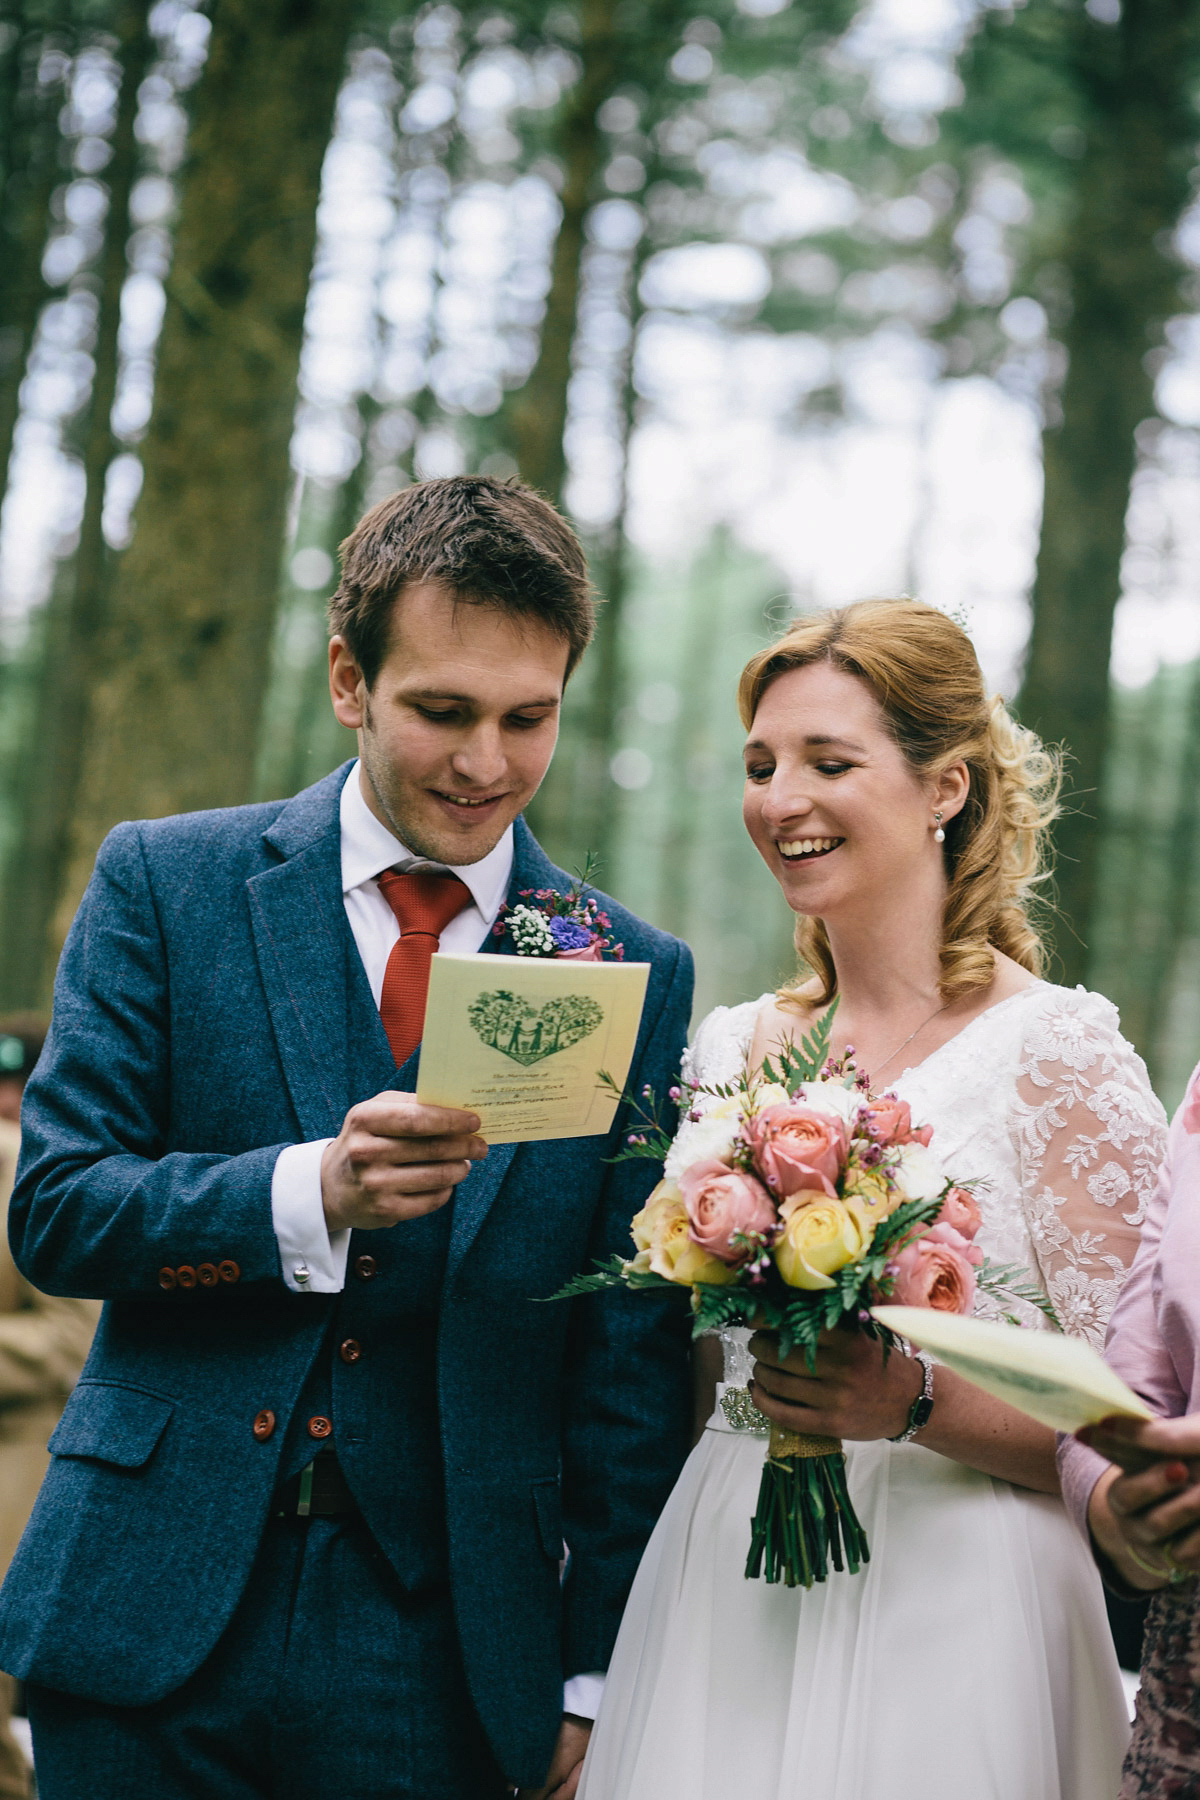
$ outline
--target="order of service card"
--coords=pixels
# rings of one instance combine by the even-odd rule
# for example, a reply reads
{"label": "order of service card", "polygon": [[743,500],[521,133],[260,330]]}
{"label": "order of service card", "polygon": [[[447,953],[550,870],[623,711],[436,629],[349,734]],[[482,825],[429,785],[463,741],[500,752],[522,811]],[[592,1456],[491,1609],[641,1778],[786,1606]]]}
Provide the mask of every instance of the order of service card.
{"label": "order of service card", "polygon": [[595,962],[489,954],[459,955],[438,953],[433,955],[416,1090],[419,1101],[474,1111],[481,1119],[480,1134],[490,1144],[603,1134],[610,1129],[618,1098],[600,1082],[602,1070],[623,1090],[634,1052],[650,968],[647,963]]}
{"label": "order of service card", "polygon": [[1104,1362],[1100,1355],[1083,1339],[938,1311],[890,1305],[872,1307],[872,1315],[890,1329],[911,1340],[980,1388],[1044,1424],[1067,1433],[1114,1415],[1146,1420],[1152,1417],[1148,1408]]}

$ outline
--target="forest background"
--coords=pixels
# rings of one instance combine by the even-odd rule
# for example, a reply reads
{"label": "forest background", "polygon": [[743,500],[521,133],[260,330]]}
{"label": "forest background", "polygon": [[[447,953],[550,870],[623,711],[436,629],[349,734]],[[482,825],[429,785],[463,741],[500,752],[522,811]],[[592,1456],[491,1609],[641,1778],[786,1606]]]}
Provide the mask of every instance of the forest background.
{"label": "forest background", "polygon": [[393,0],[4,0],[0,24],[0,1008],[45,1005],[59,948],[103,834],[116,820],[294,793],[352,753],[326,702],[323,616],[341,540],[367,505],[410,480],[471,470],[521,474],[563,505],[584,535],[603,602],[599,640],[570,689],[561,748],[533,819],[551,854],[569,867],[596,853],[601,884],[696,947],[699,1009],[756,995],[791,968],[790,917],[741,829],[737,670],[795,611],[876,593],[915,593],[959,617],[1020,716],[1069,750],[1069,806],[1058,833],[1056,975],[1109,993],[1170,1103],[1200,1050],[1200,0],[710,0],[500,0],[412,6]]}

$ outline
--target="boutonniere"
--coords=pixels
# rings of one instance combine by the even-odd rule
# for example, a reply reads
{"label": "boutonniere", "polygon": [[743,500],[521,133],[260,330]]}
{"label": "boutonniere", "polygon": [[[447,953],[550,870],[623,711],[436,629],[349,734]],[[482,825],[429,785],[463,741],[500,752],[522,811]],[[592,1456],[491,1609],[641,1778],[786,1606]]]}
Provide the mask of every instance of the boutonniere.
{"label": "boutonniere", "polygon": [[583,894],[591,869],[590,856],[582,873],[565,894],[550,888],[519,890],[520,904],[503,909],[492,931],[498,939],[508,933],[517,955],[581,961],[624,960],[624,945],[611,942],[611,921],[593,896]]}

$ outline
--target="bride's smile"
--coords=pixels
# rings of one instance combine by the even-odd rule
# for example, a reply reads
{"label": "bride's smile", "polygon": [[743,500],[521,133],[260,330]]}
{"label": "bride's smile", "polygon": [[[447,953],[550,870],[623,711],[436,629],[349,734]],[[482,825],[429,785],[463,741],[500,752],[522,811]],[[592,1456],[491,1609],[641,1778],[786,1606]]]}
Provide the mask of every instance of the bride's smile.
{"label": "bride's smile", "polygon": [[944,857],[934,836],[936,811],[948,822],[963,804],[965,783],[922,778],[910,765],[889,729],[883,711],[864,681],[823,661],[785,672],[768,687],[757,708],[744,752],[746,779],[743,812],[747,829],[794,911],[828,919],[869,910],[874,918],[880,905],[912,915],[914,909],[937,916],[945,888]]}

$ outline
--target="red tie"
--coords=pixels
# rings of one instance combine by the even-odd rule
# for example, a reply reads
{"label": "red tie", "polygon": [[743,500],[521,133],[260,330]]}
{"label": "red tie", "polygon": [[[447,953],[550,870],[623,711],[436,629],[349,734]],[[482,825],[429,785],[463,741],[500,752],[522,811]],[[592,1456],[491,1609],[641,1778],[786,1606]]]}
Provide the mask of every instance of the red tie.
{"label": "red tie", "polygon": [[380,1005],[381,1018],[397,1065],[402,1066],[421,1041],[432,958],[445,925],[472,903],[472,893],[462,881],[449,873],[403,873],[390,869],[378,875],[378,884],[397,919],[402,935],[391,950],[384,977]]}

